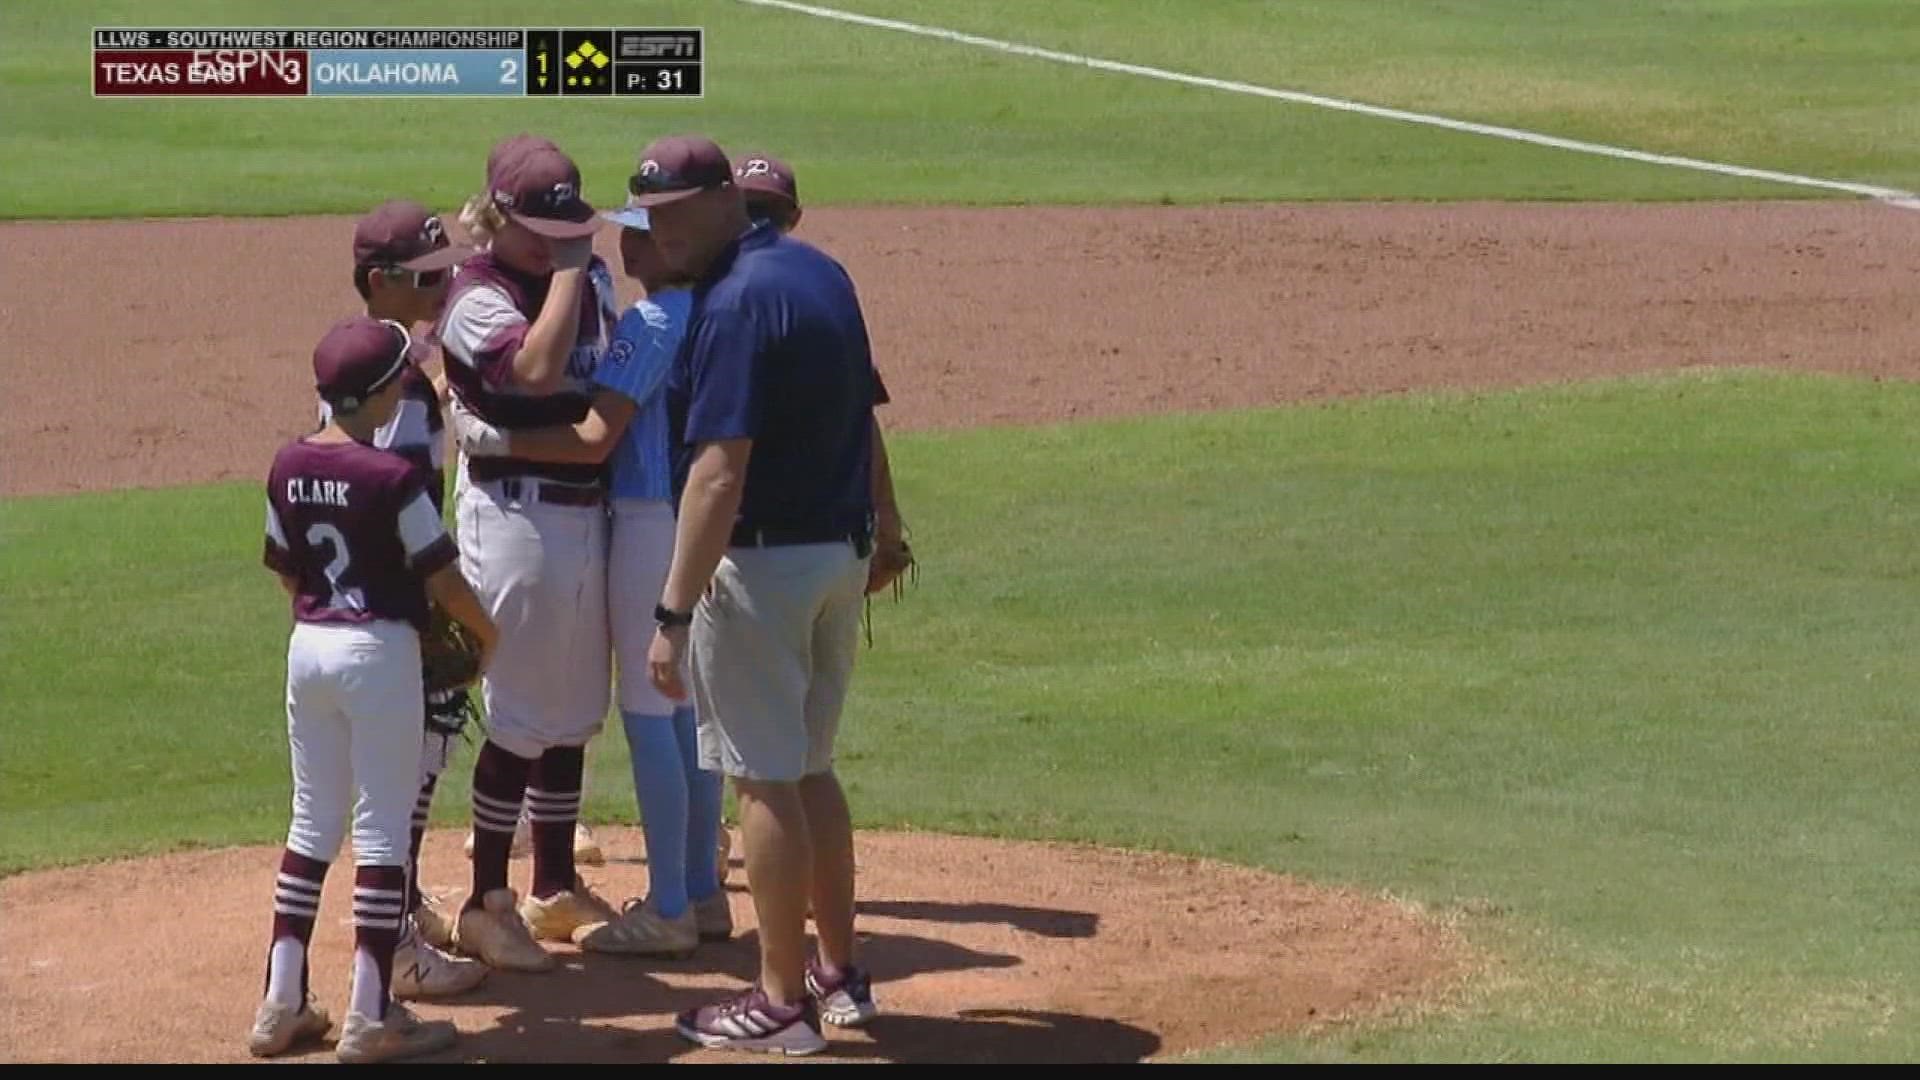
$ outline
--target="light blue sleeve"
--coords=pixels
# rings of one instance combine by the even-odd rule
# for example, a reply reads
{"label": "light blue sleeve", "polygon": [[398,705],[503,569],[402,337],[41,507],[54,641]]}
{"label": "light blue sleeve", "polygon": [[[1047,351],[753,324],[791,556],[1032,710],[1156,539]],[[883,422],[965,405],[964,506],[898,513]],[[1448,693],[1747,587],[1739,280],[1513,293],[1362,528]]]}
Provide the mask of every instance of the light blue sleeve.
{"label": "light blue sleeve", "polygon": [[643,406],[660,389],[670,368],[684,328],[677,325],[667,310],[644,299],[628,310],[616,325],[612,341],[596,368],[591,380],[596,385],[613,391]]}

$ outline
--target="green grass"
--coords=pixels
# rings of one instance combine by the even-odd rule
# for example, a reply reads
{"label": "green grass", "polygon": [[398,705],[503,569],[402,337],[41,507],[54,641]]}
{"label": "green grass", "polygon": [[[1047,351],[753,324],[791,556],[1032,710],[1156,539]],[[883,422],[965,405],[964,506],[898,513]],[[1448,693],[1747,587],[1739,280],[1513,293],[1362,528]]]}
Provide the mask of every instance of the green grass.
{"label": "green grass", "polygon": [[[1803,190],[1584,156],[1041,62],[726,2],[590,0],[568,7],[566,18],[585,25],[692,24],[709,29],[709,92],[703,101],[574,100],[232,101],[94,100],[86,72],[93,25],[381,25],[395,22],[393,6],[360,0],[327,5],[231,0],[178,0],[162,17],[128,0],[86,6],[27,0],[0,8],[0,79],[9,103],[0,148],[17,166],[0,173],[0,218],[355,212],[396,193],[450,208],[479,187],[485,151],[498,136],[525,127],[549,133],[578,157],[591,200],[619,201],[639,147],[658,133],[696,128],[739,150],[754,144],[784,153],[802,174],[803,194],[817,202],[1036,203],[1306,199],[1648,199],[1806,196]],[[1642,4],[1446,2],[1134,3],[863,3],[859,7],[1115,57],[1756,165],[1901,184],[1920,183],[1920,107],[1906,90],[1920,81],[1920,9],[1898,0],[1786,3]],[[488,0],[441,14],[476,25],[523,25],[524,7]]]}
{"label": "green grass", "polygon": [[[1253,413],[899,438],[895,465],[926,568],[906,603],[879,602],[845,731],[842,764],[862,823],[1147,846],[1224,858],[1404,896],[1460,923],[1495,971],[1445,1008],[1248,1049],[1257,1059],[1909,1059],[1920,1053],[1920,927],[1915,926],[1919,669],[1920,585],[1908,540],[1918,524],[1910,433],[1920,421],[1920,387],[1800,376],[1714,373],[1478,396],[1413,397]],[[260,494],[244,486],[8,501],[1,510],[0,870],[202,843],[272,842],[284,828],[287,766],[280,702],[285,603],[257,559]],[[588,793],[600,820],[633,814],[619,736],[597,743]],[[457,766],[436,815],[457,823],[465,800]]]}
{"label": "green grass", "polygon": [[1064,50],[1672,154],[1905,188],[1920,187],[1920,101],[1907,89],[1920,84],[1920,6],[1904,0],[1398,0],[1055,0],[1044,5],[1015,0],[849,0],[837,6]]}

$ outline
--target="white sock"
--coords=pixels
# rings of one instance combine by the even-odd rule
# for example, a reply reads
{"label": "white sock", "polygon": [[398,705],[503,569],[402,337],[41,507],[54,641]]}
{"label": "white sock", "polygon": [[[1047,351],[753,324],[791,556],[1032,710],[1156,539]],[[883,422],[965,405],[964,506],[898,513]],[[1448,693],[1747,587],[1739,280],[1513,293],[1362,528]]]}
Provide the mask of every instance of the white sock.
{"label": "white sock", "polygon": [[286,1006],[298,1008],[304,1004],[301,989],[303,971],[305,963],[305,950],[300,941],[292,937],[282,937],[275,941],[271,950],[268,995],[269,1000]]}
{"label": "white sock", "polygon": [[377,963],[368,951],[356,948],[350,1006],[351,1011],[370,1018],[379,1019],[384,1015],[384,1003]]}

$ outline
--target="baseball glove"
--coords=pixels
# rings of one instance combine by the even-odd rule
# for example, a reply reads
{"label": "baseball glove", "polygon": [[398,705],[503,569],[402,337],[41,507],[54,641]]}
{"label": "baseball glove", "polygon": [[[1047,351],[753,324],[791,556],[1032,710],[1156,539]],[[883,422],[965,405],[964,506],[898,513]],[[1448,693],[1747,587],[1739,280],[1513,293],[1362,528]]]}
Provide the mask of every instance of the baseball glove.
{"label": "baseball glove", "polygon": [[428,631],[421,638],[422,677],[423,687],[429,699],[444,698],[473,684],[480,677],[482,649],[479,639],[437,604],[431,604]]}
{"label": "baseball glove", "polygon": [[875,594],[892,585],[896,601],[901,597],[905,583],[910,580],[917,583],[918,564],[910,543],[904,535],[899,540],[877,540],[871,558],[866,591],[868,595]]}

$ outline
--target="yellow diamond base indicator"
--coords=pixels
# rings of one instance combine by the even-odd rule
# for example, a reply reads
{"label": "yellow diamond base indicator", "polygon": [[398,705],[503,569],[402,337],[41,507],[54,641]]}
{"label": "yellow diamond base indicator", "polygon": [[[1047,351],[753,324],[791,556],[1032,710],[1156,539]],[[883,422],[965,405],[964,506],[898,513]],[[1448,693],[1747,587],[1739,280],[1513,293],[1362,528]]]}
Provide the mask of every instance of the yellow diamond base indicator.
{"label": "yellow diamond base indicator", "polygon": [[597,53],[592,58],[592,62],[596,68],[605,68],[610,62],[607,56],[603,53]]}
{"label": "yellow diamond base indicator", "polygon": [[579,50],[569,54],[565,59],[565,63],[571,68],[577,69],[585,61]]}

